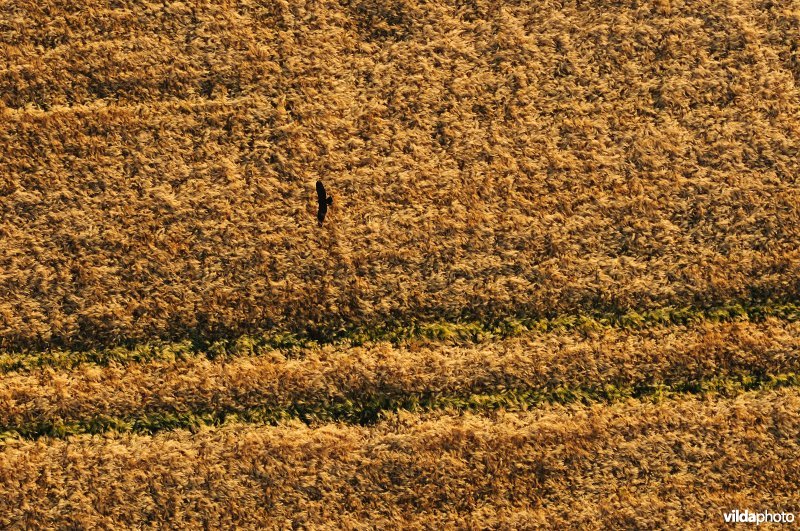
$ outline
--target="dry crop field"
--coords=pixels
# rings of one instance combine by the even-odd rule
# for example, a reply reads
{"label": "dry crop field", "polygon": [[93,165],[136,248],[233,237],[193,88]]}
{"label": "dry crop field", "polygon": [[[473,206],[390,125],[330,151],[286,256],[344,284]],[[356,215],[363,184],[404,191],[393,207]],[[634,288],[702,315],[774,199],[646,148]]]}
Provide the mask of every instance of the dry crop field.
{"label": "dry crop field", "polygon": [[[800,511],[800,74],[800,5],[794,0],[515,1],[449,0],[40,1],[0,0],[0,527],[336,527],[468,528],[721,526],[727,510]],[[322,179],[335,200],[322,227],[317,226],[314,184]]]}

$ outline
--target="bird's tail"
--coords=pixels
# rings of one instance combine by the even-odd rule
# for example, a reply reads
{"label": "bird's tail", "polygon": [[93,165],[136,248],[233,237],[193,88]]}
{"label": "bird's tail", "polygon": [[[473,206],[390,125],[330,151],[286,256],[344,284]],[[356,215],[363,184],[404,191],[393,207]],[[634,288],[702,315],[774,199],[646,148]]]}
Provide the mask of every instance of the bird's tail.
{"label": "bird's tail", "polygon": [[328,205],[332,205],[333,201],[333,198],[330,196],[329,196],[326,201]]}

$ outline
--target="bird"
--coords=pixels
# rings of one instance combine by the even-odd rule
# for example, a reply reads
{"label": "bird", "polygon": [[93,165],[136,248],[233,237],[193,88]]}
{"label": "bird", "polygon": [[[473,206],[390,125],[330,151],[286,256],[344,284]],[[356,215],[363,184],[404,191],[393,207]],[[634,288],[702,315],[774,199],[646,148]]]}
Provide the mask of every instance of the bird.
{"label": "bird", "polygon": [[317,216],[320,228],[322,225],[329,205],[332,205],[334,199],[330,196],[327,196],[325,188],[321,181],[316,181],[316,188],[318,199],[318,204],[319,204]]}

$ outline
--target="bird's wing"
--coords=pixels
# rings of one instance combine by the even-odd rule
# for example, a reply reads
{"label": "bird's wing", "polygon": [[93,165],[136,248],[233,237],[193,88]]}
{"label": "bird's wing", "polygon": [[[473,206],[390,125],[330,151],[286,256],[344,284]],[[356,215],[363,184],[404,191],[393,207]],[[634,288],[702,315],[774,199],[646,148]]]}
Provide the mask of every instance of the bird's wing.
{"label": "bird's wing", "polygon": [[316,189],[319,203],[325,203],[326,201],[326,191],[321,181],[317,181],[316,184]]}

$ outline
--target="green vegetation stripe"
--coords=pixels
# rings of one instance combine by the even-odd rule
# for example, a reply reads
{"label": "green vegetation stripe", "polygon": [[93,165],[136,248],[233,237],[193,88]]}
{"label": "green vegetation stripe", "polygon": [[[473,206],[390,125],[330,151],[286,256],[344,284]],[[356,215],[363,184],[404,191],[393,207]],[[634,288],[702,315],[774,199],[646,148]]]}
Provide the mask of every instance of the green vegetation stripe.
{"label": "green vegetation stripe", "polygon": [[199,339],[176,342],[151,342],[133,346],[81,351],[55,350],[40,352],[8,352],[0,354],[0,373],[34,370],[38,368],[68,369],[87,363],[101,365],[138,363],[157,360],[164,361],[183,359],[192,356],[205,356],[211,359],[223,356],[248,356],[271,350],[291,352],[323,344],[361,345],[372,342],[386,341],[396,344],[411,340],[456,341],[479,342],[516,336],[528,333],[544,333],[573,330],[591,331],[610,327],[640,329],[656,326],[683,325],[701,322],[717,322],[737,320],[759,321],[767,317],[774,317],[789,321],[800,321],[800,304],[779,304],[750,305],[734,304],[703,309],[690,307],[679,308],[667,307],[638,313],[634,311],[618,314],[568,315],[545,318],[508,317],[490,322],[389,322],[377,327],[357,327],[324,333],[317,331],[300,334],[280,331],[268,332],[261,335],[218,340],[211,342]]}
{"label": "green vegetation stripe", "polygon": [[110,431],[144,434],[153,434],[164,430],[185,429],[194,430],[202,426],[218,426],[231,422],[272,424],[293,419],[308,423],[325,422],[342,422],[370,426],[388,413],[397,411],[422,412],[445,409],[481,413],[500,409],[518,411],[545,404],[596,403],[608,403],[628,399],[657,401],[687,395],[731,397],[750,391],[765,391],[788,387],[800,387],[800,376],[796,372],[774,375],[741,374],[733,377],[709,379],[668,384],[659,383],[619,386],[607,384],[597,387],[575,387],[563,386],[547,389],[499,389],[493,392],[463,394],[413,393],[396,396],[370,396],[325,403],[295,403],[287,407],[275,407],[263,406],[250,408],[192,412],[181,414],[162,412],[126,418],[102,416],[72,421],[46,421],[18,426],[0,426],[0,441],[11,438],[65,437],[83,434],[99,434]]}

